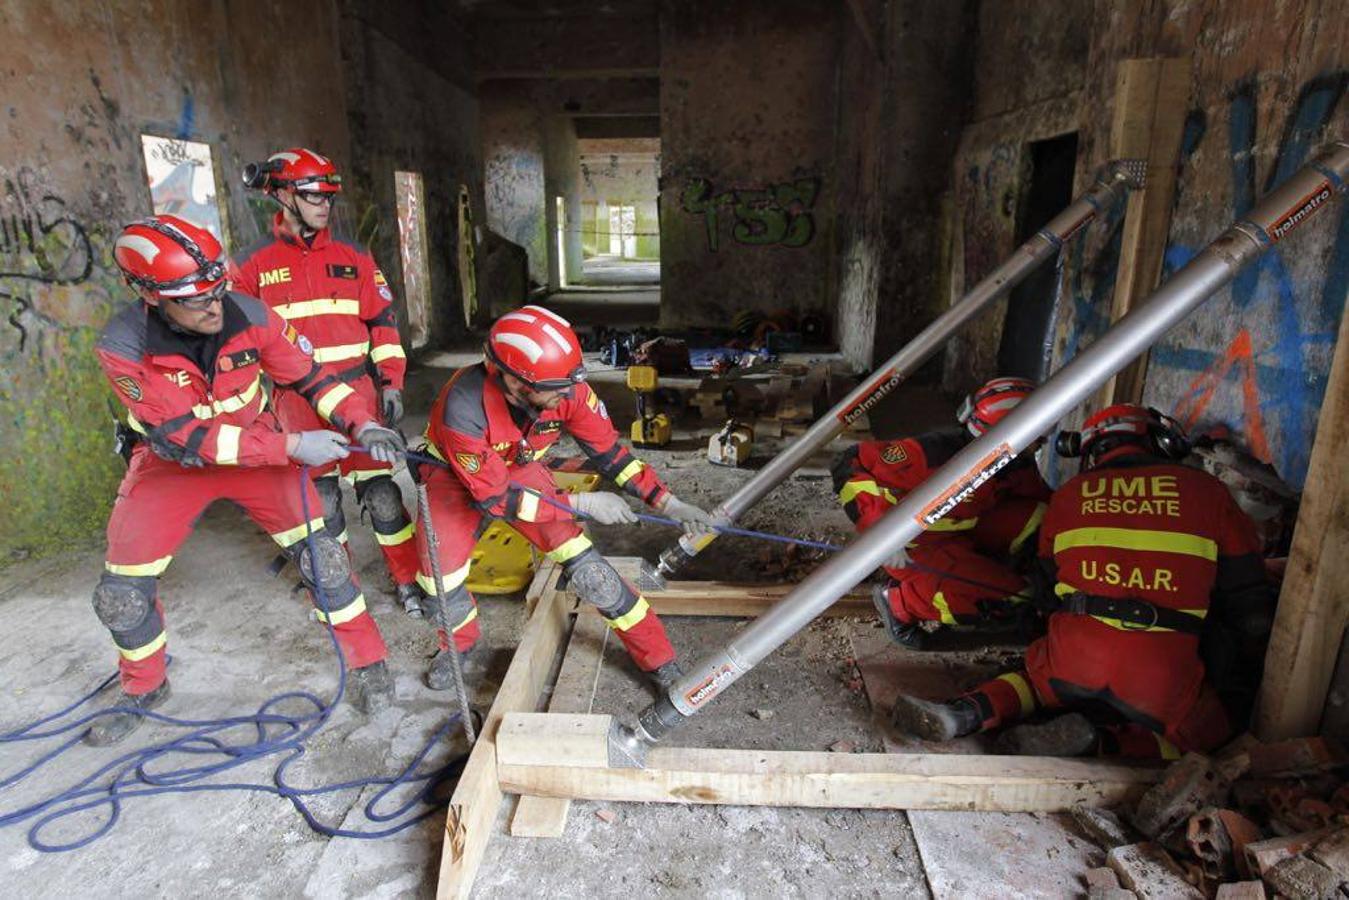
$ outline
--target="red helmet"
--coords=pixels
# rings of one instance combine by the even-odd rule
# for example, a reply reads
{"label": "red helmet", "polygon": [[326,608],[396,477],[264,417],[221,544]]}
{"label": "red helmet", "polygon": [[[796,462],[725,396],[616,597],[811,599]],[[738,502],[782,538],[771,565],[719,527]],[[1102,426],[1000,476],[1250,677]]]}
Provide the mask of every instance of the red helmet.
{"label": "red helmet", "polygon": [[585,373],[580,344],[569,323],[561,317],[541,307],[530,305],[501,316],[490,329],[485,350],[489,361],[535,388],[543,390],[561,390],[584,380]]}
{"label": "red helmet", "polygon": [[1124,402],[1107,407],[1090,416],[1083,424],[1078,453],[1089,460],[1097,451],[1101,441],[1107,438],[1125,438],[1121,441],[1110,441],[1110,449],[1122,443],[1147,446],[1167,457],[1177,459],[1182,458],[1189,453],[1189,441],[1182,426],[1174,419],[1154,409]]}
{"label": "red helmet", "polygon": [[114,244],[114,258],[129,284],[150,290],[161,297],[172,298],[191,296],[212,290],[225,280],[226,270],[221,243],[208,231],[174,215],[158,215],[126,225]]}
{"label": "red helmet", "polygon": [[263,164],[249,164],[244,171],[244,180],[247,186],[269,190],[286,187],[304,191],[335,193],[341,191],[341,177],[331,160],[306,148],[293,148],[273,154]]}
{"label": "red helmet", "polygon": [[1035,389],[1036,385],[1028,379],[1017,377],[1000,377],[989,381],[966,398],[957,414],[957,419],[977,438],[994,426]]}

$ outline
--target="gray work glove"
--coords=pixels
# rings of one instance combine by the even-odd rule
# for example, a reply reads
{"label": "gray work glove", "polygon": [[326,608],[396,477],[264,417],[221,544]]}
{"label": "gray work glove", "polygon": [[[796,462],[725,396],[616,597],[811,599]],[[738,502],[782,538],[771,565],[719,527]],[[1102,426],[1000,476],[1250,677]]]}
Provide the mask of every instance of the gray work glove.
{"label": "gray work glove", "polygon": [[580,516],[587,517],[600,524],[609,525],[625,523],[637,523],[639,520],[624,498],[617,494],[606,492],[583,492],[571,496],[572,506]]}
{"label": "gray work glove", "polygon": [[367,450],[368,454],[377,461],[390,464],[396,463],[401,455],[406,452],[406,445],[401,435],[396,431],[371,422],[361,428],[356,435],[357,442]]}
{"label": "gray work glove", "polygon": [[696,537],[715,532],[712,516],[699,507],[681,500],[672,494],[669,494],[658,510],[666,516],[679,522],[690,536]]}
{"label": "gray work glove", "polygon": [[350,442],[348,438],[337,432],[326,430],[300,431],[294,450],[289,455],[291,459],[303,465],[320,466],[348,457],[349,453],[347,446]]}
{"label": "gray work glove", "polygon": [[404,408],[399,388],[385,387],[381,393],[382,409],[384,424],[391,427],[400,423],[404,415]]}
{"label": "gray work glove", "polygon": [[901,547],[883,562],[884,567],[890,569],[902,569],[908,567],[911,561],[905,547]]}

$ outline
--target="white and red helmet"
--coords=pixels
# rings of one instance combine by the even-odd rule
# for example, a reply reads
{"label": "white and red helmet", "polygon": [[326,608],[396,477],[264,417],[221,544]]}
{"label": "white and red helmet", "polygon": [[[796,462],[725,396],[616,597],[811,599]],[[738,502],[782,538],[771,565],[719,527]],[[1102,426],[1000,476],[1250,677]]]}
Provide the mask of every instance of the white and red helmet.
{"label": "white and red helmet", "polygon": [[336,193],[341,191],[341,177],[332,161],[316,152],[300,147],[276,152],[261,164],[253,163],[245,167],[243,176],[246,186],[269,191],[286,187],[309,192]]}
{"label": "white and red helmet", "polygon": [[568,388],[586,379],[580,344],[568,321],[548,310],[538,306],[529,305],[500,317],[490,329],[485,349],[489,362],[539,390],[559,390]]}
{"label": "white and red helmet", "polygon": [[1095,413],[1084,422],[1080,437],[1063,439],[1059,444],[1061,454],[1069,456],[1082,455],[1090,464],[1098,457],[1122,445],[1143,446],[1167,458],[1182,459],[1190,452],[1190,442],[1182,425],[1173,418],[1153,408],[1130,403],[1109,406]]}
{"label": "white and red helmet", "polygon": [[149,290],[163,298],[182,298],[208,292],[220,285],[227,275],[222,245],[209,231],[174,215],[159,215],[131,223],[124,227],[114,245],[114,257],[128,284]]}
{"label": "white and red helmet", "polygon": [[1028,379],[1017,377],[998,377],[987,382],[966,398],[957,414],[957,419],[976,437],[981,436],[1000,421],[1036,388],[1035,384]]}

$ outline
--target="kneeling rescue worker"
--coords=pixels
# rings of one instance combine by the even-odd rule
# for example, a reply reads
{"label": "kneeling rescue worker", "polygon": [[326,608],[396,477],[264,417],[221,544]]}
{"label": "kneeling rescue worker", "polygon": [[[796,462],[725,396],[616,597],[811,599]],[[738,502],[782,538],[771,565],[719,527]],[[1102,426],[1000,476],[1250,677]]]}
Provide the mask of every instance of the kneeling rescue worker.
{"label": "kneeling rescue worker", "polygon": [[[328,376],[301,346],[296,332],[259,300],[229,291],[220,243],[209,232],[174,216],[161,215],[125,226],[114,246],[116,263],[141,300],[120,310],[104,329],[95,349],[101,366],[129,414],[128,423],[139,434],[107,528],[106,570],[94,592],[94,609],[120,651],[121,706],[152,710],[168,697],[164,616],[157,582],[207,506],[219,498],[234,501],[283,548],[312,589],[317,578],[327,599],[327,615],[350,668],[355,701],[368,710],[391,697],[392,685],[384,661],[387,649],[350,570],[346,553],[323,526],[320,498],[292,461],[319,467],[347,456],[348,435],[382,459],[393,460],[403,447],[400,435],[377,424],[368,406],[344,382]],[[285,433],[266,407],[263,374],[305,398],[333,429]],[[85,741],[102,746],[122,740],[140,724],[141,715],[122,711],[97,718]],[[305,519],[301,483],[313,519]],[[316,553],[312,555],[305,537],[311,528]]]}
{"label": "kneeling rescue worker", "polygon": [[999,676],[952,702],[936,703],[901,695],[892,722],[898,732],[929,740],[942,740],[1006,725],[1045,709],[1079,710],[1039,725],[1020,725],[999,737],[1000,750],[1016,753],[1074,755],[1095,751],[1152,758],[1214,749],[1247,724],[1274,610],[1274,596],[1264,574],[1256,528],[1216,477],[1179,463],[1189,450],[1181,426],[1152,409],[1121,403],[1089,417],[1081,434],[1060,434],[1059,452],[1083,458],[1082,470],[1053,495],[1038,543],[1043,583],[1037,586],[1036,603],[1048,614],[1047,635],[1028,646],[1025,669]]}
{"label": "kneeling rescue worker", "polygon": [[[579,513],[601,524],[637,523],[635,515],[621,496],[604,491],[569,495],[560,490],[548,468],[538,461],[566,430],[606,478],[694,533],[712,525],[706,512],[673,496],[651,468],[623,448],[603,403],[584,380],[585,374],[579,340],[566,320],[539,306],[526,306],[499,318],[489,331],[483,362],[456,371],[433,403],[427,427],[428,452],[449,464],[449,469],[420,465],[420,476],[425,482],[439,550],[440,591],[432,580],[424,525],[417,530],[422,560],[419,578],[428,595],[445,597],[445,619],[461,654],[474,647],[480,636],[476,602],[466,586],[471,553],[486,515],[507,521],[551,559],[561,564],[570,586],[580,598],[596,607],[639,666],[662,689],[680,676],[674,650],[656,613],[595,548],[576,520]],[[429,687],[446,690],[452,683],[448,635],[441,629],[440,648],[426,677]]]}
{"label": "kneeling rescue worker", "polygon": [[[341,188],[340,177],[332,161],[303,147],[277,153],[245,171],[246,184],[264,191],[279,207],[270,233],[238,258],[235,288],[263,300],[313,346],[313,359],[321,365],[324,375],[338,378],[379,413],[387,427],[396,428],[403,415],[402,391],[407,364],[386,279],[367,250],[334,237],[327,225]],[[354,482],[357,499],[370,521],[401,606],[412,616],[421,616],[422,594],[415,581],[418,563],[412,524],[389,464],[355,451],[334,464],[312,470],[329,532],[345,545],[347,533],[339,476]],[[319,416],[302,394],[282,388],[273,397],[277,416],[287,430],[300,431],[323,427]]]}
{"label": "kneeling rescue worker", "polygon": [[[891,637],[903,646],[921,650],[927,633],[920,625],[924,621],[966,625],[1015,616],[1029,599],[1028,582],[1013,566],[1031,540],[1043,516],[1050,493],[1034,464],[1033,452],[1028,452],[1005,468],[885,564],[888,580],[873,591],[873,601]],[[834,484],[844,508],[860,533],[865,531],[973,439],[988,431],[1034,389],[1033,381],[1005,376],[989,381],[966,399],[956,417],[964,428],[943,429],[896,441],[867,441],[848,449],[834,466]]]}

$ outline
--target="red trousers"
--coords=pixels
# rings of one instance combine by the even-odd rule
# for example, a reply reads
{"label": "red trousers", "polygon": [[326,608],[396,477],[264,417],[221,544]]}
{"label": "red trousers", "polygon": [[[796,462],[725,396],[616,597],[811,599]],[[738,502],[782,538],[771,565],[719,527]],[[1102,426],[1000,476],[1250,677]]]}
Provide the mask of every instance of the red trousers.
{"label": "red trousers", "polygon": [[1035,532],[1044,513],[1044,503],[1015,497],[982,514],[972,530],[925,533],[907,549],[914,566],[885,569],[895,583],[887,593],[892,611],[901,622],[938,621],[947,624],[972,624],[993,615],[1010,611],[1010,606],[1026,602],[1028,582],[1003,560],[1015,554]]}
{"label": "red trousers", "polygon": [[[446,619],[460,652],[470,649],[480,637],[476,600],[466,586],[473,550],[485,522],[483,513],[472,505],[473,499],[455,475],[443,469],[425,465],[420,470],[427,489],[432,521],[437,541],[442,593],[446,606]],[[623,582],[629,601],[603,614],[640,669],[650,672],[676,657],[659,617],[627,581]],[[574,518],[544,522],[511,521],[512,526],[541,551],[566,568],[593,547]],[[510,468],[511,479],[546,496],[564,496],[547,468],[537,462]],[[417,542],[422,561],[418,581],[429,596],[437,593],[431,570],[425,523],[417,528]],[[439,632],[441,647],[448,647],[448,635],[442,628]]]}
{"label": "red trousers", "polygon": [[1113,731],[1121,754],[1137,756],[1169,755],[1167,743],[1182,751],[1208,751],[1228,740],[1232,728],[1218,695],[1205,679],[1196,636],[1172,631],[1120,630],[1088,616],[1056,613],[1049,618],[1048,635],[1033,642],[1027,650],[1025,670],[1001,675],[970,692],[985,714],[985,731],[1026,716],[1039,708],[1108,707],[1129,723]]}
{"label": "red trousers", "polygon": [[[371,504],[371,524],[390,575],[396,584],[411,584],[416,578],[418,559],[411,516],[401,506],[390,516],[375,515],[374,510],[383,504]],[[375,460],[366,454],[354,452],[346,458],[322,467],[309,470],[315,479],[342,476],[352,480],[361,498],[376,479],[391,478],[393,466]],[[274,410],[287,432],[326,429],[331,430],[332,426],[321,419],[308,401],[294,391],[278,390],[273,399]],[[380,410],[380,404],[372,378],[365,376],[348,382],[372,410]],[[339,492],[335,510],[329,515],[328,528],[345,545],[347,541],[345,517],[341,513]]]}
{"label": "red trousers", "polygon": [[[160,685],[165,677],[166,633],[157,582],[210,503],[223,499],[235,502],[284,549],[305,540],[308,529],[323,529],[321,502],[311,482],[302,479],[299,469],[293,466],[261,467],[206,466],[192,469],[162,459],[142,445],[135,451],[128,471],[121,484],[107,530],[108,550],[99,592],[146,600],[148,614],[132,623],[129,616],[109,627],[120,654],[119,664],[123,691],[133,695],[148,693]],[[358,668],[386,658],[386,647],[352,574],[349,585],[330,598],[328,615],[349,667]],[[311,517],[307,525],[300,497],[302,485]],[[122,604],[123,608],[136,608],[133,602]]]}

